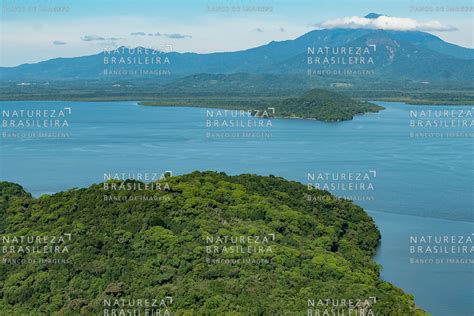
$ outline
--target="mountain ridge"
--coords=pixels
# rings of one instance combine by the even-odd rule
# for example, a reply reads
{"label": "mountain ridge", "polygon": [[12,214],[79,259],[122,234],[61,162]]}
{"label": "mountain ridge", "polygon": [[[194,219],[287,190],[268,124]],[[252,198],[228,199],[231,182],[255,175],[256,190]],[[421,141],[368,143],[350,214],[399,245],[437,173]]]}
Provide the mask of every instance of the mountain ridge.
{"label": "mountain ridge", "polygon": [[[60,57],[31,64],[24,64],[13,67],[0,67],[0,77],[2,82],[23,82],[77,80],[109,80],[143,78],[160,82],[167,82],[196,73],[227,74],[242,72],[257,74],[281,73],[286,74],[304,74],[308,69],[312,69],[306,60],[308,56],[308,47],[326,47],[333,48],[378,45],[378,49],[370,53],[377,59],[371,67],[360,65],[346,69],[376,69],[374,77],[387,77],[394,80],[400,80],[397,76],[403,72],[404,79],[433,81],[456,80],[472,80],[474,71],[474,49],[467,48],[448,43],[436,36],[428,33],[416,31],[394,31],[363,29],[323,29],[308,32],[292,40],[272,41],[264,45],[234,52],[220,52],[201,54],[188,52],[184,53],[173,52],[163,53],[160,57],[168,59],[169,63],[140,64],[135,53],[126,52],[117,57],[123,57],[124,64],[115,65],[105,64],[104,51],[91,55],[75,57]],[[428,72],[420,66],[420,57],[425,65],[435,65],[438,67],[428,67]],[[332,67],[326,66],[320,68],[341,69],[339,65]],[[156,58],[160,56],[149,55],[140,57]],[[131,64],[127,64],[129,58],[134,59]],[[395,61],[394,65],[388,63]],[[346,54],[347,58],[352,57]]]}

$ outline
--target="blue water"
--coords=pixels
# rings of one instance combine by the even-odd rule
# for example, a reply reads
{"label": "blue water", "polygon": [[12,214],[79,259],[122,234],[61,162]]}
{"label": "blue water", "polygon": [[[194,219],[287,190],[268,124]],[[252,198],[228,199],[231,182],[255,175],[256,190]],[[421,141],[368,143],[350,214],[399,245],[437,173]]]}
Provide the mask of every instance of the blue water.
{"label": "blue water", "polygon": [[[71,114],[67,118],[69,127],[54,129],[41,129],[47,132],[63,133],[66,137],[40,137],[30,134],[40,129],[2,128],[0,172],[1,179],[18,183],[36,196],[75,187],[82,187],[103,181],[105,173],[150,173],[170,170],[176,175],[198,170],[214,170],[234,174],[246,173],[269,174],[308,183],[308,173],[355,174],[370,174],[372,189],[361,191],[334,190],[335,194],[341,196],[351,195],[361,199],[355,202],[364,207],[375,220],[382,233],[382,243],[376,258],[383,267],[382,277],[415,296],[417,305],[435,315],[474,315],[474,272],[472,264],[411,264],[408,241],[411,235],[469,235],[473,232],[474,188],[474,138],[468,136],[454,137],[450,133],[459,132],[472,135],[473,129],[464,127],[438,129],[410,128],[410,110],[449,109],[444,107],[412,106],[400,103],[379,103],[387,108],[383,112],[356,117],[352,122],[326,123],[309,120],[276,119],[271,121],[271,127],[230,129],[220,139],[212,133],[221,133],[223,129],[206,127],[206,109],[198,108],[144,107],[132,102],[99,103],[18,101],[0,103],[2,110],[71,108]],[[429,137],[420,137],[412,135],[419,132],[437,133]],[[245,137],[242,132],[259,132],[255,137]],[[472,110],[470,107],[448,107],[452,109]]]}

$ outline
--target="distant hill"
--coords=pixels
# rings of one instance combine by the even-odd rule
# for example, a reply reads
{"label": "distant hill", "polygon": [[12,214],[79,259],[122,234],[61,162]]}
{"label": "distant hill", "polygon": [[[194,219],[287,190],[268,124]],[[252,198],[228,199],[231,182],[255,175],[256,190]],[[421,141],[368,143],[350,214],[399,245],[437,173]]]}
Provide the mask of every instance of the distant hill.
{"label": "distant hill", "polygon": [[[170,82],[178,78],[201,73],[218,74],[248,73],[255,74],[305,75],[309,69],[330,70],[367,70],[372,74],[362,76],[356,75],[348,77],[351,81],[364,80],[366,76],[371,80],[390,80],[398,82],[406,80],[450,82],[474,80],[474,50],[450,44],[431,34],[415,31],[393,31],[362,29],[324,29],[309,32],[293,40],[273,41],[265,45],[240,51],[233,52],[202,54],[193,53],[159,52],[155,54],[137,54],[139,49],[144,53],[144,48],[137,48],[133,52],[122,47],[114,53],[102,52],[95,55],[71,58],[57,58],[33,64],[26,64],[14,67],[0,67],[0,79],[4,82],[20,82],[78,80],[109,80],[107,81],[145,79],[159,83]],[[364,58],[372,57],[374,64],[338,65],[322,65],[317,67],[308,65],[308,48],[317,50],[324,47],[339,49],[343,47],[356,49],[361,48],[371,50]],[[161,59],[159,64],[138,65],[138,57],[145,57]],[[133,64],[110,64],[110,59],[104,65],[104,57],[115,57],[124,61],[130,60]],[[340,54],[316,55],[320,57],[343,57],[347,60],[351,56]],[[355,53],[352,57],[361,57]],[[348,78],[346,74],[340,77]]]}
{"label": "distant hill", "polygon": [[[229,176],[222,173],[196,172],[164,179],[154,184],[168,185],[168,190],[143,190],[143,183],[129,180],[108,182],[118,185],[142,185],[142,189],[105,190],[103,184],[34,198],[13,184],[0,181],[0,188],[6,201],[0,209],[4,226],[0,228],[1,241],[9,247],[0,254],[1,315],[128,315],[129,310],[135,315],[177,315],[303,315],[310,308],[347,315],[363,308],[372,311],[368,315],[427,315],[415,306],[413,297],[380,278],[380,266],[372,259],[381,236],[374,222],[361,208],[346,200],[334,199],[327,191],[309,190],[304,185],[272,176],[266,177],[251,175]],[[59,247],[59,252],[24,252],[25,247]],[[344,304],[317,305],[319,300],[352,301],[351,306]],[[308,299],[316,302],[314,307],[308,306]],[[15,260],[25,260],[22,264],[9,263]],[[60,263],[44,263],[48,258]]]}

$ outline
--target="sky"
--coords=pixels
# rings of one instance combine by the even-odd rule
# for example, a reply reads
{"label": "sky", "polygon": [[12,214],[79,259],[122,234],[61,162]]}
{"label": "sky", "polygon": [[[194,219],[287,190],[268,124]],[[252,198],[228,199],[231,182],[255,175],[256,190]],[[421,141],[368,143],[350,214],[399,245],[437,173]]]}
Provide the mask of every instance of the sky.
{"label": "sky", "polygon": [[[32,63],[58,57],[73,57],[95,54],[107,48],[118,46],[143,46],[153,48],[165,48],[180,52],[194,52],[203,53],[242,50],[266,44],[271,41],[279,41],[293,39],[317,28],[358,27],[427,31],[440,37],[445,41],[473,49],[473,0],[403,0],[397,1],[375,0],[225,0],[58,0],[1,0],[1,39],[0,66],[14,66],[25,63]],[[362,17],[373,11],[390,17],[373,21]]]}

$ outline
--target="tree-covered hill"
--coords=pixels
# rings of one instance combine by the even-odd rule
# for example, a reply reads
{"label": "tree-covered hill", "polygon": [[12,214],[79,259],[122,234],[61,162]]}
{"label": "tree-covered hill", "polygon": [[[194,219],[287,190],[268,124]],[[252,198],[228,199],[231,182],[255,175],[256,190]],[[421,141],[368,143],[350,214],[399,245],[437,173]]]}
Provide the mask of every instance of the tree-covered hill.
{"label": "tree-covered hill", "polygon": [[[0,182],[2,200],[0,233],[2,245],[0,272],[0,315],[112,315],[111,309],[121,310],[140,309],[142,315],[209,315],[308,315],[309,302],[332,300],[340,303],[336,307],[316,305],[311,309],[345,310],[346,316],[348,308],[360,308],[358,300],[371,303],[364,307],[375,315],[425,315],[416,309],[412,296],[379,278],[379,267],[372,259],[381,236],[372,219],[360,208],[349,201],[334,199],[326,191],[308,190],[304,185],[272,176],[267,177],[251,175],[228,176],[223,173],[195,172],[187,175],[163,178],[152,187],[143,187],[143,183],[130,180],[123,182],[112,180],[104,184],[33,198],[16,184]],[[61,252],[29,253],[18,251],[26,246],[53,249],[58,246]],[[161,314],[151,314],[155,298]],[[354,300],[351,307],[341,304],[341,300]]]}
{"label": "tree-covered hill", "polygon": [[323,121],[336,121],[351,120],[355,115],[362,114],[369,112],[377,112],[385,108],[368,102],[362,101],[354,100],[342,94],[321,89],[312,89],[299,98],[291,98],[283,100],[277,108],[278,115],[285,117],[294,117],[311,118]]}
{"label": "tree-covered hill", "polygon": [[313,119],[330,122],[350,120],[356,115],[372,112],[377,112],[384,109],[384,107],[364,101],[355,100],[343,94],[323,89],[311,89],[298,97],[270,99],[268,98],[257,98],[253,100],[243,100],[227,98],[214,98],[195,100],[189,99],[173,100],[163,99],[155,101],[150,101],[140,102],[141,105],[150,106],[182,106],[201,107],[218,108],[236,110],[250,110],[271,112],[267,109],[271,107],[275,109],[274,117],[287,118],[300,118]]}

